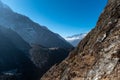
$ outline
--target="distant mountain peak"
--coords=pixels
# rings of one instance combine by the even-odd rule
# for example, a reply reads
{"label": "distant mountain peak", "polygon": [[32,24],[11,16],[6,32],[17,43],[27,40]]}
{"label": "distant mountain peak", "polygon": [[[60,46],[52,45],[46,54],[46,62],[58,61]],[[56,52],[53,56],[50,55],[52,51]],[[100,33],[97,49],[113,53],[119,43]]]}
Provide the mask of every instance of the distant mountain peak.
{"label": "distant mountain peak", "polygon": [[44,75],[40,80],[120,80],[120,0],[109,0],[109,2],[105,8],[103,13],[100,16],[95,28],[90,31],[87,35],[71,53],[70,51],[70,55],[63,61],[57,65],[55,65],[46,73]]}
{"label": "distant mountain peak", "polygon": [[75,47],[76,47],[81,40],[88,34],[86,33],[80,33],[82,34],[77,34],[70,36],[66,37],[65,39]]}
{"label": "distant mountain peak", "polygon": [[76,37],[86,35],[88,33],[79,33],[81,34],[77,34],[70,36],[66,37],[69,38]]}

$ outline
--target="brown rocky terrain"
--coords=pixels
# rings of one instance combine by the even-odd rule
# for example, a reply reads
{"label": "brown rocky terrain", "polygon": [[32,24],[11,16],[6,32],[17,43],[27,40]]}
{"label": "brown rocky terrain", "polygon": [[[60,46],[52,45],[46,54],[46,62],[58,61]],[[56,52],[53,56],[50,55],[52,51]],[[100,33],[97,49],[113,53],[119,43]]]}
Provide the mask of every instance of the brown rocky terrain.
{"label": "brown rocky terrain", "polygon": [[87,36],[81,41],[76,49],[70,53],[69,57],[65,59],[62,63],[54,65],[41,79],[42,80],[120,80],[120,0],[108,0],[108,3],[104,10],[99,18],[99,19],[95,28],[91,30]]}

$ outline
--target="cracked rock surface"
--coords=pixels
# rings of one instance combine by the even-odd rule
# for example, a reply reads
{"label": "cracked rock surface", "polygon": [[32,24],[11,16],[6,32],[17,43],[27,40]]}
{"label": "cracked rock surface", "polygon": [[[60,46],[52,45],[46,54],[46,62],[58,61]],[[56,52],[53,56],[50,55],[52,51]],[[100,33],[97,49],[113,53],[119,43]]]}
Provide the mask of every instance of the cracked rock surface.
{"label": "cracked rock surface", "polygon": [[55,65],[40,79],[43,80],[120,80],[120,0],[108,0],[108,3],[106,7],[105,8],[104,12],[100,15],[99,19],[95,28],[91,30],[91,31],[79,44],[77,48],[70,53],[69,57],[65,59],[62,63]]}

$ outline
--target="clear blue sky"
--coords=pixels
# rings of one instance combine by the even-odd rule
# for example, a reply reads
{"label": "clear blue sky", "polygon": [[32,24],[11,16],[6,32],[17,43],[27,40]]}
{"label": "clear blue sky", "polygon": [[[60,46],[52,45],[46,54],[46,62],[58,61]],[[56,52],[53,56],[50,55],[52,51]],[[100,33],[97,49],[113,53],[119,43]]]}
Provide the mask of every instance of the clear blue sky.
{"label": "clear blue sky", "polygon": [[2,0],[2,2],[3,2],[11,7],[15,12],[20,13],[27,16],[33,20],[41,25],[47,26],[48,28],[54,32],[59,34],[64,37],[76,34],[89,32],[93,27],[95,27],[97,21],[99,16],[103,10],[107,2],[107,0]]}

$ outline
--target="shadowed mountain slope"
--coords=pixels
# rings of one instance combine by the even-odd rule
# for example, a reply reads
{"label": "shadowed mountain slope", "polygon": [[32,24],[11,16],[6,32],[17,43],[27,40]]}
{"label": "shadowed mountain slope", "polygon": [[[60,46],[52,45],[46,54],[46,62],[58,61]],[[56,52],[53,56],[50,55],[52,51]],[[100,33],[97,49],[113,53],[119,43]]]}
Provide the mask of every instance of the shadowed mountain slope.
{"label": "shadowed mountain slope", "polygon": [[[18,75],[19,73],[19,77],[21,77],[22,80],[32,80],[36,78],[37,78],[38,71],[36,70],[38,70],[30,59],[29,56],[30,58],[29,51],[30,47],[29,44],[28,44],[15,32],[10,29],[8,29],[4,27],[1,27],[0,25],[0,80],[1,78],[1,73],[7,74],[6,73]],[[15,77],[17,78],[18,78],[18,77]],[[18,80],[20,79],[16,79]]]}
{"label": "shadowed mountain slope", "polygon": [[4,4],[0,1],[0,11],[1,9],[0,16],[0,25],[4,26],[5,27],[10,28],[16,32],[27,42],[31,45],[32,44],[37,44],[50,48],[48,47],[53,47],[68,48],[72,48],[72,45],[71,45],[64,39],[59,35],[55,33],[54,33],[45,27],[38,24],[34,22],[27,17],[23,15],[13,12],[8,6]]}

